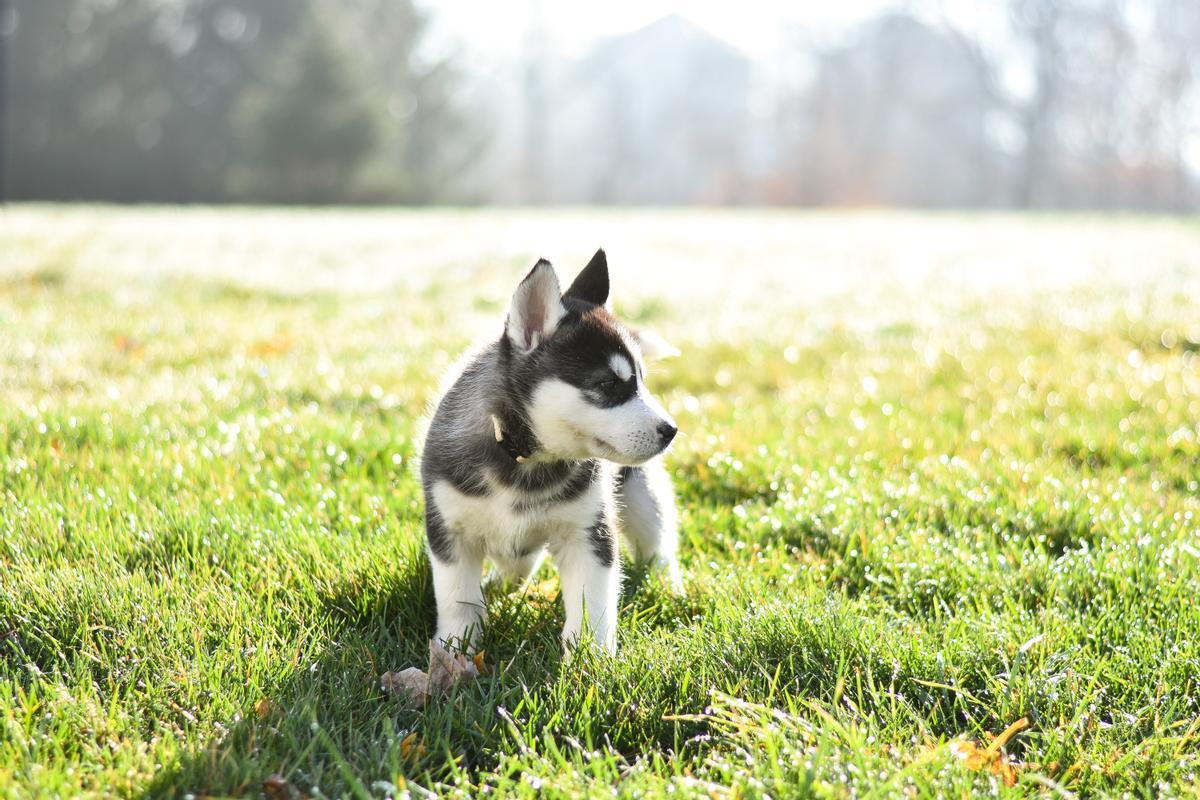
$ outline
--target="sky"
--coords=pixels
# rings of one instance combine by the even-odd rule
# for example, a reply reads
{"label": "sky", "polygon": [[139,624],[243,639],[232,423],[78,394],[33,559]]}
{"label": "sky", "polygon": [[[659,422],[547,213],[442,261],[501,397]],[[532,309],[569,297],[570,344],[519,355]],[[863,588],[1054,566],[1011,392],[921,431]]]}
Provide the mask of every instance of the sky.
{"label": "sky", "polygon": [[[768,69],[795,50],[797,42],[811,45],[834,44],[862,23],[888,10],[900,9],[936,26],[946,22],[970,35],[997,56],[1001,66],[1000,81],[1014,94],[1021,97],[1032,89],[1032,73],[1007,33],[1006,3],[995,0],[689,0],[512,0],[505,2],[481,2],[477,0],[419,0],[432,15],[435,49],[455,49],[466,68],[481,72],[511,61],[530,46],[532,31],[544,32],[546,51],[568,58],[582,57],[599,39],[631,32],[667,15],[679,14],[736,47]],[[1185,160],[1200,171],[1200,134],[1185,145]]]}
{"label": "sky", "polygon": [[[477,0],[421,0],[434,22],[432,50],[454,50],[468,70],[484,73],[498,65],[510,63],[531,45],[533,31],[544,32],[545,52],[570,59],[584,56],[596,42],[606,37],[631,32],[670,14],[680,14],[767,67],[790,61],[799,44],[806,47],[836,44],[864,22],[889,10],[901,9],[936,26],[948,22],[960,30],[967,31],[995,52],[1003,52],[1008,45],[1006,4],[997,0],[509,0],[505,2],[481,2]],[[1019,66],[1016,74],[1004,77],[1021,81]]]}
{"label": "sky", "polygon": [[1019,59],[1009,58],[1005,3],[993,0],[603,0],[512,0],[488,3],[477,0],[421,0],[433,21],[431,49],[435,52],[453,50],[467,70],[483,75],[498,66],[511,64],[531,47],[534,31],[543,33],[541,52],[569,59],[582,57],[602,38],[632,32],[670,14],[679,14],[740,50],[761,66],[761,74],[769,77],[781,68],[795,75],[797,50],[837,44],[863,23],[890,10],[902,10],[937,27],[947,23],[970,34],[1000,57],[1005,66],[1000,79],[1015,93],[1021,94],[1033,78]]}
{"label": "sky", "polygon": [[442,31],[458,38],[474,57],[504,58],[519,52],[531,29],[543,27],[552,48],[566,55],[586,50],[589,45],[606,36],[632,31],[671,13],[679,13],[744,51],[753,58],[766,58],[778,51],[789,25],[819,35],[846,29],[898,3],[894,0],[793,0],[787,3],[770,0],[695,0],[686,3],[679,0],[556,0],[517,0],[501,3],[481,3],[476,0],[427,0],[427,6],[436,16]]}

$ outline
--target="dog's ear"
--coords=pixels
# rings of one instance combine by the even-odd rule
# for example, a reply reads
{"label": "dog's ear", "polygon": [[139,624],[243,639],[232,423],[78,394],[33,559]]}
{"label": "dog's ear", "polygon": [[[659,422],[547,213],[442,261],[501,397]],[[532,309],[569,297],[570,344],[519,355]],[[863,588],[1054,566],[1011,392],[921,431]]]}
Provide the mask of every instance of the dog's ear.
{"label": "dog's ear", "polygon": [[680,351],[677,347],[653,330],[643,329],[634,331],[633,336],[644,358],[648,360],[655,360],[674,357],[680,355]]}
{"label": "dog's ear", "polygon": [[541,258],[518,286],[513,295],[505,327],[506,335],[521,352],[531,352],[551,335],[566,312],[562,302],[557,276],[550,262]]}
{"label": "dog's ear", "polygon": [[597,305],[605,305],[608,299],[610,287],[606,255],[603,249],[598,249],[592,258],[575,279],[564,295],[568,299],[577,299]]}

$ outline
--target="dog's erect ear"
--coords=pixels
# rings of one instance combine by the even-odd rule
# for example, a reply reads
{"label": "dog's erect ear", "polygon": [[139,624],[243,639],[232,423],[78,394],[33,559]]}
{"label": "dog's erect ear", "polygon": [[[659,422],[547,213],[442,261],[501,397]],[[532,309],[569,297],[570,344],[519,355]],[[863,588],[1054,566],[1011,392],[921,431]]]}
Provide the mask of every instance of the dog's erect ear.
{"label": "dog's erect ear", "polygon": [[513,295],[505,327],[506,335],[521,352],[531,352],[551,335],[566,312],[562,303],[557,276],[550,262],[542,259],[533,268],[519,285]]}
{"label": "dog's erect ear", "polygon": [[632,332],[644,358],[648,360],[655,360],[674,357],[680,355],[680,350],[674,345],[653,330],[643,329]]}
{"label": "dog's erect ear", "polygon": [[606,255],[603,249],[598,249],[592,258],[575,279],[564,295],[564,298],[580,300],[598,305],[606,305],[610,289]]}

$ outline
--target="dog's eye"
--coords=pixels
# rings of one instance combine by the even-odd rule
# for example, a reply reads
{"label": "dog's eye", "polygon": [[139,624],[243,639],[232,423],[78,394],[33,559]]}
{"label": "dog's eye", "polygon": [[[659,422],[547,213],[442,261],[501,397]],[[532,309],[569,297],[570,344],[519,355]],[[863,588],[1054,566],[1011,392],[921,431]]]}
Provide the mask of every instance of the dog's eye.
{"label": "dog's eye", "polygon": [[607,394],[614,395],[621,393],[626,388],[628,381],[624,381],[615,375],[611,374],[609,376],[600,381],[597,385],[600,391]]}

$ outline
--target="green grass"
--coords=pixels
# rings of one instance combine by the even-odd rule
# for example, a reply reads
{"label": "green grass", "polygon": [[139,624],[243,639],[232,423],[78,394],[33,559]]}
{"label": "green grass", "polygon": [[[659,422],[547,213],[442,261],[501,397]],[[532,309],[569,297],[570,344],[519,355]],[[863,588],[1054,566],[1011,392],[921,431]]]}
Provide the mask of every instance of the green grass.
{"label": "green grass", "polygon": [[[1200,369],[1200,226],[1175,219],[753,212],[349,212],[11,207],[0,215],[0,797],[259,795],[269,774],[283,775],[295,795],[369,797],[433,792],[530,796],[740,796],[1195,795],[1200,771]],[[687,596],[674,599],[652,576],[627,576],[616,660],[585,652],[565,663],[556,644],[562,616],[550,567],[523,596],[492,591],[484,644],[490,675],[421,711],[381,694],[378,674],[422,662],[435,619],[413,465],[420,417],[442,372],[479,329],[494,333],[510,288],[538,254],[577,268],[598,242],[610,249],[617,308],[675,341],[684,356],[657,366],[650,379],[684,430],[669,459],[679,491]],[[988,740],[1022,717],[1030,721],[1003,748],[1017,766],[1015,786],[960,759],[951,748]]]}

